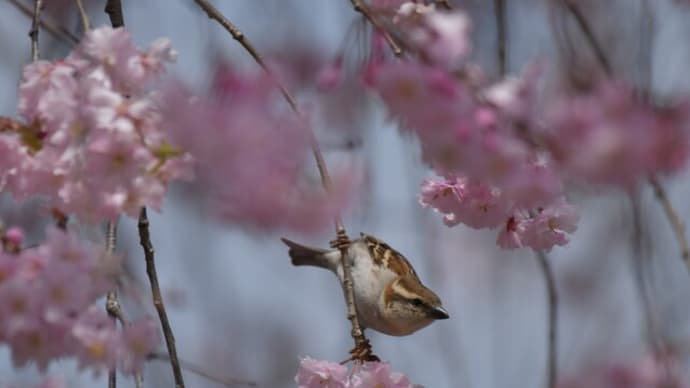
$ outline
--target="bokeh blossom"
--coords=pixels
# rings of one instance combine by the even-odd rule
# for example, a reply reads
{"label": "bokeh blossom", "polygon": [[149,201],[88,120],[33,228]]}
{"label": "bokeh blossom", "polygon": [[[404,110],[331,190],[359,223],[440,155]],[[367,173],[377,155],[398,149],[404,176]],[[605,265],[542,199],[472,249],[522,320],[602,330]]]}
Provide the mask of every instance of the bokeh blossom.
{"label": "bokeh blossom", "polygon": [[96,302],[105,295],[106,291],[113,288],[116,274],[112,271],[118,258],[108,255],[98,246],[81,241],[73,233],[50,227],[44,242],[34,247],[0,252],[0,343],[9,346],[14,367],[21,367],[31,362],[44,372],[52,361],[67,357],[73,357],[77,359],[81,368],[88,368],[97,372],[120,365],[123,372],[128,373],[141,370],[146,357],[159,343],[158,328],[146,319],[134,322],[122,331],[117,330],[114,322]]}
{"label": "bokeh blossom", "polygon": [[164,120],[175,142],[189,151],[194,157],[200,192],[210,206],[210,213],[222,220],[240,224],[250,229],[265,230],[287,227],[308,232],[319,230],[332,222],[333,217],[345,204],[349,198],[351,174],[334,175],[335,185],[330,196],[325,193],[317,178],[309,178],[305,173],[306,163],[312,163],[310,149],[311,142],[309,124],[306,118],[291,111],[278,92],[273,79],[264,73],[242,74],[219,65],[212,89],[197,94],[179,84],[171,87],[165,94],[167,110]]}

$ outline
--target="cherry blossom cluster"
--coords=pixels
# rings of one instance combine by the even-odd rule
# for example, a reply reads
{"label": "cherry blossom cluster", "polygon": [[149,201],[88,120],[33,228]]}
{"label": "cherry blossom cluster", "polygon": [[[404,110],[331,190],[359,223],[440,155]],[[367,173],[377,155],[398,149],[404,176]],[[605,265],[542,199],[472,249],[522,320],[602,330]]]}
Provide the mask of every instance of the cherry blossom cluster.
{"label": "cherry blossom cluster", "polygon": [[65,58],[54,62],[38,61],[25,66],[19,90],[19,113],[24,122],[4,120],[0,135],[0,182],[3,191],[8,191],[21,200],[37,194],[46,197],[52,206],[67,214],[74,214],[83,220],[91,222],[115,218],[122,213],[135,216],[143,205],[159,209],[170,181],[190,177],[190,156],[171,146],[161,126],[161,109],[155,93],[149,91],[165,70],[165,64],[176,58],[167,39],[156,40],[146,51],[135,47],[128,32],[121,28],[102,27],[87,32],[78,47]]}
{"label": "cherry blossom cluster", "polygon": [[[403,132],[413,134],[421,143],[422,158],[443,180],[428,180],[423,183],[420,203],[441,213],[446,224],[452,226],[462,223],[474,228],[499,229],[497,244],[504,248],[528,247],[545,250],[568,243],[568,236],[575,231],[578,220],[575,210],[564,197],[563,181],[618,185],[626,188],[654,174],[672,172],[685,165],[690,149],[688,102],[666,107],[655,107],[613,80],[581,94],[556,96],[542,106],[537,93],[542,71],[541,64],[532,64],[519,76],[493,82],[468,60],[471,49],[469,17],[461,11],[439,12],[433,5],[420,2],[383,2],[381,15],[388,15],[396,36],[414,56],[403,61],[389,61],[382,55],[374,55],[363,74],[366,84],[381,97],[393,119],[398,122]],[[389,10],[399,5],[396,14]]]}
{"label": "cherry blossom cluster", "polygon": [[114,286],[114,276],[117,269],[117,259],[104,253],[99,247],[81,241],[72,233],[55,228],[48,229],[45,242],[37,246],[21,249],[23,234],[19,229],[14,228],[7,231],[3,239],[3,250],[0,254],[0,341],[10,347],[13,363],[17,368],[33,361],[43,372],[53,360],[66,357],[75,357],[82,367],[87,367],[97,372],[105,368],[119,367],[125,374],[140,371],[146,358],[159,343],[158,327],[148,319],[139,320],[118,331],[115,323],[96,302],[106,291]]}
{"label": "cherry blossom cluster", "polygon": [[251,229],[263,230],[287,227],[304,231],[318,231],[330,223],[338,210],[347,202],[349,175],[337,179],[331,195],[327,195],[321,187],[318,178],[307,179],[304,168],[313,162],[310,158],[311,139],[307,119],[292,112],[280,95],[274,79],[264,72],[243,74],[223,64],[219,64],[210,90],[195,93],[181,84],[169,88],[165,93],[166,107],[165,122],[175,142],[191,153],[195,160],[195,171],[201,196],[206,198],[213,216],[229,222],[239,223]]}
{"label": "cherry blossom cluster", "polygon": [[394,388],[418,388],[422,386],[412,384],[406,376],[401,373],[392,371],[389,363],[377,362],[369,362],[354,365],[350,372],[346,366],[334,362],[305,358],[300,361],[299,371],[295,379],[299,388],[375,388],[379,387]]}

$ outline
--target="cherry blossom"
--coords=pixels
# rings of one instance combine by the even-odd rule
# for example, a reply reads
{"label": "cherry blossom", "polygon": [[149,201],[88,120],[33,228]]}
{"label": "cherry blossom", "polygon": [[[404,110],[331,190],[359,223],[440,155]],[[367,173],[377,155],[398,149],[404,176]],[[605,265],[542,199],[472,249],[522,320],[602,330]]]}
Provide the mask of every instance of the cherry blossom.
{"label": "cherry blossom", "polygon": [[422,388],[418,385],[413,385],[405,375],[391,370],[390,364],[381,362],[368,362],[354,365],[349,372],[347,367],[338,363],[322,360],[315,360],[308,357],[301,360],[299,369],[295,380],[299,388],[376,388],[380,387],[395,388]]}
{"label": "cherry blossom", "polygon": [[78,47],[64,59],[53,62],[37,61],[26,66],[19,89],[19,113],[24,122],[11,121],[10,130],[0,134],[0,149],[11,150],[0,159],[0,185],[21,201],[36,195],[47,197],[50,206],[89,222],[115,218],[123,213],[135,216],[142,205],[159,209],[170,181],[190,178],[190,156],[181,151],[170,147],[161,126],[160,106],[151,87],[164,70],[165,64],[174,60],[175,54],[167,40],[156,40],[148,50],[143,51],[135,47],[128,32],[120,28],[101,27],[87,32]]}
{"label": "cherry blossom", "polygon": [[315,360],[307,357],[301,360],[299,370],[295,380],[299,388],[314,388],[318,387],[329,388],[344,388],[349,387],[347,373],[347,367],[338,363],[329,361]]}

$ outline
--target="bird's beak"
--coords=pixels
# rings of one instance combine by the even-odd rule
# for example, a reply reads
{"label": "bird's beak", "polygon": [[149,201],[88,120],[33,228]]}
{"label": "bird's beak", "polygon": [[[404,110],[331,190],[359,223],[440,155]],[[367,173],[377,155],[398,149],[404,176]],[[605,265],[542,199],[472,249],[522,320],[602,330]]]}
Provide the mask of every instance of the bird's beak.
{"label": "bird's beak", "polygon": [[449,318],[449,315],[447,311],[442,307],[440,306],[436,306],[438,307],[434,307],[431,311],[431,317],[438,320],[447,319]]}

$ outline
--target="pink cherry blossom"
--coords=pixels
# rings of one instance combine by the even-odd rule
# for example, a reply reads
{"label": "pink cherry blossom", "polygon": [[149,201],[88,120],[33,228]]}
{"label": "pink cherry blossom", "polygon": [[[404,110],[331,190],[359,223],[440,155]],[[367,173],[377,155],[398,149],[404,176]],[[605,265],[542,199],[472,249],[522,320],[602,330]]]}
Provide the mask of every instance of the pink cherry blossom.
{"label": "pink cherry blossom", "polygon": [[315,388],[319,387],[330,388],[344,388],[349,387],[347,380],[347,367],[335,362],[316,360],[307,357],[301,359],[298,373],[295,380],[299,388]]}
{"label": "pink cherry blossom", "polygon": [[365,362],[358,370],[355,366],[355,371],[351,379],[351,388],[375,388],[379,387],[394,388],[414,388],[420,386],[413,385],[405,375],[399,372],[392,371],[390,364],[381,362]]}
{"label": "pink cherry blossom", "polygon": [[143,365],[151,352],[159,345],[161,338],[158,327],[152,320],[146,319],[142,319],[130,324],[124,328],[121,334],[121,360],[120,358],[121,370],[125,373],[130,374],[142,371]]}
{"label": "pink cherry blossom", "polygon": [[93,222],[115,218],[123,213],[136,216],[141,205],[159,209],[170,181],[190,178],[190,157],[181,150],[170,147],[162,127],[159,102],[150,87],[161,76],[166,64],[176,57],[167,40],[158,40],[147,50],[143,51],[134,46],[130,35],[122,28],[101,27],[89,31],[77,48],[64,59],[54,62],[38,61],[26,66],[19,90],[19,113],[25,123],[12,126],[13,130],[0,133],[0,149],[12,149],[0,159],[0,185],[21,201],[35,195],[42,195],[48,199],[49,205],[68,215],[74,214],[83,221]]}

